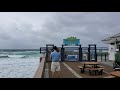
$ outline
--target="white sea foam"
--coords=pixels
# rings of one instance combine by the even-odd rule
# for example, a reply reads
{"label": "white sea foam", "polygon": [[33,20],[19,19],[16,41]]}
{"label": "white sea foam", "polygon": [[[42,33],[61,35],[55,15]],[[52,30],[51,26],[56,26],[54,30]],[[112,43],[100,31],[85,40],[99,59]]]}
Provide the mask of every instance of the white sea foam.
{"label": "white sea foam", "polygon": [[34,75],[40,63],[39,60],[39,55],[38,57],[34,57],[24,58],[3,58],[1,59],[0,57],[0,78],[33,78]]}
{"label": "white sea foam", "polygon": [[8,57],[13,58],[21,58],[25,56],[26,55],[8,55]]}

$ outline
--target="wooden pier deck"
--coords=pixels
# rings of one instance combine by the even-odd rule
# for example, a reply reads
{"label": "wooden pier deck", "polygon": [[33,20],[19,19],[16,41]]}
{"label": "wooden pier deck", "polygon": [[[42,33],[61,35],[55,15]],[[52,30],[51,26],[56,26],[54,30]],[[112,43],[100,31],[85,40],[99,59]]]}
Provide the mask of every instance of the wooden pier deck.
{"label": "wooden pier deck", "polygon": [[[76,77],[67,67],[66,68],[62,62],[60,63],[61,69],[61,78],[76,78]],[[48,62],[49,72],[49,78],[52,78],[51,73],[51,69],[50,71],[51,66],[51,62]],[[56,76],[53,78],[58,78]]]}
{"label": "wooden pier deck", "polygon": [[[104,71],[102,75],[91,75],[90,76],[89,71],[86,70],[84,73],[81,73],[79,68],[77,67],[82,64],[79,62],[62,62],[60,63],[61,69],[61,78],[102,78],[106,77],[110,75],[110,72],[114,71],[112,68],[112,67],[104,65],[101,66],[104,66]],[[49,78],[51,78],[51,73],[50,68],[51,62],[48,62],[49,68]],[[64,63],[70,67],[66,67],[63,63]],[[57,78],[56,76],[55,78]]]}
{"label": "wooden pier deck", "polygon": [[[110,72],[114,71],[112,67],[105,65],[101,64],[103,67],[104,65],[104,71],[102,75],[90,75],[89,71],[87,71],[86,69],[84,73],[81,73],[80,69],[77,67],[83,64],[82,63],[78,61],[79,62],[75,61],[77,62],[71,62],[65,61],[67,62],[60,62],[61,71],[61,75],[60,78],[103,78],[109,76],[110,76]],[[45,64],[41,66],[43,67],[39,66],[39,67],[34,76],[34,78],[52,78],[52,76],[51,75],[51,62],[49,61],[45,61],[45,57],[42,61],[41,59],[41,63]],[[58,78],[55,74],[55,76],[53,78]]]}

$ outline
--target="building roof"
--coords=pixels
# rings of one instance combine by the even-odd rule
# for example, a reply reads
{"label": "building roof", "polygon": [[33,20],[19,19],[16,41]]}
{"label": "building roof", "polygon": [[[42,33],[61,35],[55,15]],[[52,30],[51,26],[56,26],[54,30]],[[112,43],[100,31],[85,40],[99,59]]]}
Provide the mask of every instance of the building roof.
{"label": "building roof", "polygon": [[120,33],[117,34],[112,36],[102,40],[102,42],[106,43],[107,44],[113,43],[116,42],[120,42]]}

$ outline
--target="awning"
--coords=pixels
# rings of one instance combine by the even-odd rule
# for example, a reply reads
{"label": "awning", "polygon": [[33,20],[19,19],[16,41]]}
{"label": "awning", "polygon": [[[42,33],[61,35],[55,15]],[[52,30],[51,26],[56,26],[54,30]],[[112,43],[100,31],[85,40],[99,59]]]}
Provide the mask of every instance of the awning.
{"label": "awning", "polygon": [[107,44],[118,42],[119,44],[120,40],[120,33],[119,33],[115,35],[102,40],[101,41]]}

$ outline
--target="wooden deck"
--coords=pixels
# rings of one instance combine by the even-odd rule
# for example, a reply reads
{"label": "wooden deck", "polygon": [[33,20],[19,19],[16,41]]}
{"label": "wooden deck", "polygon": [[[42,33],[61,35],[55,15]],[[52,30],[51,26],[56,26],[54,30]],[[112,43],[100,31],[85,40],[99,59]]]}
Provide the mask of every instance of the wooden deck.
{"label": "wooden deck", "polygon": [[[100,64],[104,67],[103,74],[101,75],[90,75],[89,70],[85,70],[84,74],[83,72],[82,74],[78,66],[80,66],[83,64],[80,62],[75,61],[77,62],[71,62],[67,61],[65,62],[60,62],[61,71],[61,75],[60,78],[103,78],[111,75],[110,73],[114,71],[115,70],[111,67],[104,64]],[[52,76],[51,75],[51,61],[46,61],[44,56],[41,60],[40,58],[40,64],[33,78],[52,78]],[[58,78],[55,74],[55,76],[53,78]]]}
{"label": "wooden deck", "polygon": [[[87,71],[86,69],[84,73],[81,73],[79,68],[78,67],[79,65],[83,65],[79,62],[64,62],[65,63],[62,62],[60,63],[61,69],[61,78],[102,78],[106,77],[110,75],[110,72],[114,71],[112,67],[104,65],[101,66],[104,66],[104,71],[102,75],[90,75],[88,69]],[[48,66],[49,70],[49,78],[51,78],[51,71],[50,70],[51,62],[47,62],[49,67]],[[68,66],[71,67],[69,68],[64,65],[64,63]],[[53,78],[58,78],[56,76]]]}
{"label": "wooden deck", "polygon": [[[71,72],[70,71],[68,68],[63,65],[63,63],[60,63],[61,69],[61,78],[78,78]],[[48,63],[49,71],[49,78],[52,78],[51,73],[50,66],[51,68],[51,62],[46,62]],[[56,76],[53,78],[58,78]]]}

